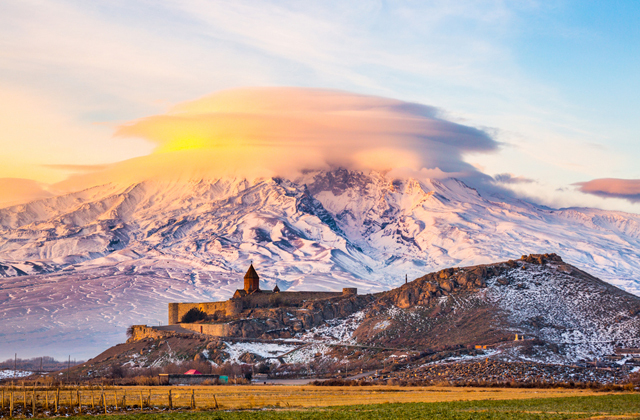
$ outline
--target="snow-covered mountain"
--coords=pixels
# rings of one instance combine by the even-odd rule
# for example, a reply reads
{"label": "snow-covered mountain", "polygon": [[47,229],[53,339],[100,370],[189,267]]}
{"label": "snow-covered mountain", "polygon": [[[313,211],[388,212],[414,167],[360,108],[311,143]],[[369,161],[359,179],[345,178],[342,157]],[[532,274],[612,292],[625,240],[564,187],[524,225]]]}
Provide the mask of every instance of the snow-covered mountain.
{"label": "snow-covered mountain", "polygon": [[456,179],[436,180],[394,179],[380,173],[339,170],[309,173],[294,179],[268,178],[255,179],[229,178],[188,181],[147,181],[127,186],[109,184],[0,210],[0,313],[2,317],[0,358],[18,353],[25,357],[44,353],[60,356],[70,353],[81,359],[123,339],[126,326],[135,323],[155,324],[166,321],[166,302],[227,299],[239,285],[249,262],[253,261],[265,286],[293,290],[336,290],[344,286],[355,286],[362,292],[383,290],[438,269],[454,266],[466,266],[519,257],[523,254],[555,252],[569,263],[630,292],[640,295],[640,282],[636,277],[640,263],[640,216],[619,212],[577,208],[557,210],[539,207],[523,201],[485,196]]}

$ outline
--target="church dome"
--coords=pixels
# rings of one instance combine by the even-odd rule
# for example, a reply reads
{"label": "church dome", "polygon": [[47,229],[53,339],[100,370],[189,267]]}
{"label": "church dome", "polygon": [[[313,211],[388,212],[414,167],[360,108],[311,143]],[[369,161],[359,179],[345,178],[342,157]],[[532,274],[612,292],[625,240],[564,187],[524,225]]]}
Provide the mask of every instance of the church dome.
{"label": "church dome", "polygon": [[244,289],[247,294],[252,294],[250,293],[256,292],[260,290],[259,283],[259,277],[255,269],[252,264],[251,264],[247,272],[244,277]]}

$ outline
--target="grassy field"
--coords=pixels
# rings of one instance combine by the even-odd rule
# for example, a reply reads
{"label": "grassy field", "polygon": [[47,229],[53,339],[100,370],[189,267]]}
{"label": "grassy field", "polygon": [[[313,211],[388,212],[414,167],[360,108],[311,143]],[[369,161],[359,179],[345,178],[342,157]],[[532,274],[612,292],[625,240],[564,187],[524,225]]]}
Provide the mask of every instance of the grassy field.
{"label": "grassy field", "polygon": [[[211,419],[377,419],[385,418],[404,419],[422,418],[427,419],[513,419],[640,418],[640,393],[608,394],[591,390],[427,387],[391,387],[387,386],[365,387],[265,386],[226,386],[182,387],[124,387],[95,390],[85,389],[61,390],[59,415],[67,416],[79,413],[76,397],[80,396],[83,414],[104,415],[105,407],[100,402],[100,395],[105,394],[109,418],[172,419],[192,418]],[[14,400],[15,417],[32,416],[32,405],[27,393],[28,403],[26,407]],[[36,416],[56,415],[52,409],[47,409],[41,394],[36,400]],[[0,417],[9,417],[6,403]],[[170,391],[172,411],[168,409]],[[144,409],[140,410],[140,396]],[[13,391],[20,394],[24,397],[24,392]],[[195,410],[191,408],[195,402]]]}
{"label": "grassy field", "polygon": [[440,419],[444,420],[483,419],[612,419],[640,419],[640,394],[628,394],[525,399],[461,401],[422,403],[399,403],[356,405],[316,408],[227,411],[166,412],[156,413],[136,413],[109,416],[112,420],[121,419],[159,420],[200,419],[238,420],[243,419],[267,420],[272,419],[303,419],[308,420],[345,419]]}
{"label": "grassy field", "polygon": [[[172,387],[172,399],[174,407],[189,407],[191,400],[191,392],[194,391],[196,408],[213,408],[217,402],[219,409],[292,408],[303,408],[363,404],[400,403],[407,402],[438,402],[468,400],[543,398],[585,395],[599,395],[603,394],[590,390],[546,389],[477,388],[441,387],[393,387],[387,386],[353,387],[283,386],[209,386],[207,387]],[[164,394],[154,394],[153,400],[166,406],[167,388],[161,387],[153,390]],[[132,388],[130,393],[136,396],[136,389]]]}
{"label": "grassy field", "polygon": [[208,409],[217,407],[221,409],[288,408],[300,408],[363,404],[397,403],[404,402],[438,402],[468,400],[543,398],[573,396],[602,395],[592,390],[574,389],[473,388],[453,387],[404,387],[382,386],[352,387],[284,386],[197,386],[127,387],[85,388],[37,389],[17,387],[13,389],[5,388],[0,390],[4,398],[3,408],[8,408],[10,398],[14,399],[14,407],[23,411],[25,399],[28,413],[32,408],[34,398],[37,412],[53,410],[56,394],[62,414],[67,412],[68,407],[78,412],[78,399],[84,412],[94,412],[103,411],[106,402],[108,412],[118,411],[124,409],[139,409],[141,404],[145,409],[169,407],[169,394],[171,394],[171,408],[190,408],[194,402],[196,408]]}

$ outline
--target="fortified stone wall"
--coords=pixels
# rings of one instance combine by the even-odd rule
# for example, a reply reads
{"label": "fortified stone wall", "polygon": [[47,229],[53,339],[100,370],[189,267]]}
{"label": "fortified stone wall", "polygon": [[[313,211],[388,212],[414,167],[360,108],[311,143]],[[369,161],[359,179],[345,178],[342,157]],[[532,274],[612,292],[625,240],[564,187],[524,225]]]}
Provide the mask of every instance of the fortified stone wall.
{"label": "fortified stone wall", "polygon": [[168,337],[174,334],[172,333],[174,332],[157,330],[152,327],[145,325],[132,325],[131,328],[132,332],[131,337],[126,341],[138,341],[147,338],[158,339]]}
{"label": "fortified stone wall", "polygon": [[180,323],[179,325],[183,328],[191,330],[200,333],[209,335],[222,337],[230,335],[229,329],[227,324],[196,324]]}
{"label": "fortified stone wall", "polygon": [[305,291],[295,292],[261,293],[255,293],[241,298],[220,302],[182,303],[169,303],[168,310],[168,325],[179,324],[183,316],[191,309],[197,308],[209,315],[217,315],[220,317],[238,315],[245,309],[287,307],[297,307],[302,306],[304,302],[311,301],[334,298],[342,296],[350,296],[357,295],[357,288],[344,288],[342,292],[309,292]]}
{"label": "fortified stone wall", "polygon": [[186,313],[193,308],[197,308],[209,315],[213,315],[216,313],[221,316],[234,314],[236,312],[228,313],[227,309],[235,306],[232,304],[228,304],[229,301],[225,301],[221,302],[212,302],[190,303],[169,303],[168,310],[169,315],[168,320],[168,324],[178,324]]}
{"label": "fortified stone wall", "polygon": [[341,296],[342,292],[308,292],[303,291],[299,292],[260,293],[255,293],[237,300],[242,300],[244,310],[245,309],[254,308],[266,308],[282,306],[300,306],[304,302],[310,300],[315,300],[326,299]]}

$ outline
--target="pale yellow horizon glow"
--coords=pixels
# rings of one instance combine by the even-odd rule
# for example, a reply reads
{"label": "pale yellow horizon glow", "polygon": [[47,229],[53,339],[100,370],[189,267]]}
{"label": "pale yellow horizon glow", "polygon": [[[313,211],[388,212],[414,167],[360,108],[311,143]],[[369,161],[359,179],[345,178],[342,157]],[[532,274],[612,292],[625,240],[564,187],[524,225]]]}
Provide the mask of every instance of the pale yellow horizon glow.
{"label": "pale yellow horizon glow", "polygon": [[94,123],[80,122],[68,117],[70,113],[60,109],[60,105],[46,97],[33,92],[1,84],[2,99],[0,103],[0,125],[2,129],[0,139],[0,179],[24,179],[33,181],[43,186],[54,184],[67,178],[72,174],[100,168],[100,165],[114,162],[150,153],[153,147],[149,142],[138,139],[119,139],[113,137],[114,126]]}

